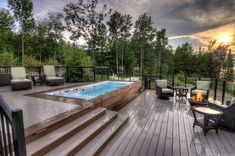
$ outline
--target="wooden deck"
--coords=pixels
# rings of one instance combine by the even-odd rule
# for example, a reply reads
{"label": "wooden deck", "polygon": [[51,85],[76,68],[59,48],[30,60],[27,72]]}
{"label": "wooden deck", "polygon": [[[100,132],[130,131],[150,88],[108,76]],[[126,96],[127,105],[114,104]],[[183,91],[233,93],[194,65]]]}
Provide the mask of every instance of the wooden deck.
{"label": "wooden deck", "polygon": [[125,113],[129,115],[129,121],[111,141],[102,152],[100,155],[115,156],[127,155],[138,156],[150,156],[154,155],[159,156],[198,156],[207,156],[205,155],[214,156],[230,156],[235,155],[235,133],[229,132],[219,129],[219,134],[217,135],[214,130],[209,131],[206,136],[204,136],[201,128],[196,126],[193,130],[193,117],[191,112],[188,108],[188,104],[178,103],[173,100],[161,100],[157,98],[154,91],[145,91],[139,96],[119,111],[121,113]]}

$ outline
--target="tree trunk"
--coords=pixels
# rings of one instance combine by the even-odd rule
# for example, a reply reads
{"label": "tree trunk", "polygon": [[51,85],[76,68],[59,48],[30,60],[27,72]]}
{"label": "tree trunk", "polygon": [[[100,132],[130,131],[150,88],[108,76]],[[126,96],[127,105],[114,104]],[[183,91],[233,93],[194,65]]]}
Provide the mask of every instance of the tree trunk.
{"label": "tree trunk", "polygon": [[119,66],[118,57],[117,44],[115,40],[115,45],[116,59],[116,71],[118,77],[119,75]]}
{"label": "tree trunk", "polygon": [[22,27],[22,33],[21,37],[22,43],[22,66],[24,66],[24,31]]}
{"label": "tree trunk", "polygon": [[141,48],[140,61],[140,73],[142,77],[143,75],[143,46],[141,41]]}
{"label": "tree trunk", "polygon": [[161,49],[160,47],[159,54],[159,73],[158,71],[159,75],[159,78],[161,78]]}
{"label": "tree trunk", "polygon": [[123,76],[124,71],[123,73],[124,68],[124,64],[123,62],[124,56],[123,57],[124,54],[124,44],[123,42],[122,51],[122,78]]}

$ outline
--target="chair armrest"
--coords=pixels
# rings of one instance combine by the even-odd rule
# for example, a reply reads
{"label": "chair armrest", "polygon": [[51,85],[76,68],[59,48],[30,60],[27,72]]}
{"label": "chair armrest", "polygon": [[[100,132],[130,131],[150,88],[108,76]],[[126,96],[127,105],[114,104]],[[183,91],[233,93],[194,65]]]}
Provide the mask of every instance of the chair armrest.
{"label": "chair armrest", "polygon": [[196,89],[196,86],[192,87],[191,90],[190,88],[191,92]]}
{"label": "chair armrest", "polygon": [[168,83],[167,88],[174,90],[175,89],[170,83],[169,85]]}

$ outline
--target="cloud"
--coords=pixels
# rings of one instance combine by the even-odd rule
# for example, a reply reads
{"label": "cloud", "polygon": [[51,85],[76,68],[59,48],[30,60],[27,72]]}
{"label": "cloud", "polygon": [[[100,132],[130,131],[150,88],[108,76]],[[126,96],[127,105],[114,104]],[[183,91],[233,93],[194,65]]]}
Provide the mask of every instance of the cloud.
{"label": "cloud", "polygon": [[[134,22],[138,17],[140,15],[146,12],[151,16],[154,22],[156,27],[163,27],[167,29],[167,35],[172,37],[169,37],[171,43],[175,46],[179,44],[184,41],[189,41],[197,46],[201,43],[204,45],[213,38],[213,34],[216,32],[220,32],[227,31],[228,28],[231,33],[232,26],[235,21],[235,0],[98,0],[102,4],[107,4],[109,8],[116,10],[124,14],[132,14]],[[44,18],[49,11],[62,11],[65,5],[70,2],[75,2],[78,0],[33,0],[34,5],[34,9],[33,11],[36,18]]]}

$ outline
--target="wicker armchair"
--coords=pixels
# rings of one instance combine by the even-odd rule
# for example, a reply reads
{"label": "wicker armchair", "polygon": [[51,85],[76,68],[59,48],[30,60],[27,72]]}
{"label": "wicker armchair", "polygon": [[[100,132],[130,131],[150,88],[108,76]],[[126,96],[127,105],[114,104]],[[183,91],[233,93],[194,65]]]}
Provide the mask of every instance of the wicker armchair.
{"label": "wicker armchair", "polygon": [[211,82],[212,81],[197,81],[195,86],[192,88],[191,89],[191,97],[195,95],[200,92],[207,101],[209,94],[209,93]]}
{"label": "wicker armchair", "polygon": [[228,128],[231,130],[235,131],[235,99],[234,97],[231,101],[227,101],[226,104],[227,105],[220,105],[214,104],[210,104],[210,106],[216,109],[222,110],[223,114],[219,122],[219,125],[223,127]]}
{"label": "wicker armchair", "polygon": [[26,74],[25,69],[24,67],[12,67],[11,70],[12,79],[11,82],[11,89],[14,90],[28,89],[32,89],[32,82],[31,80],[27,78]]}
{"label": "wicker armchair", "polygon": [[45,79],[46,84],[50,86],[55,86],[57,85],[64,84],[64,78],[60,77],[56,74],[54,66],[48,65],[47,66],[43,66],[43,68]]}
{"label": "wicker armchair", "polygon": [[174,87],[166,80],[156,80],[156,94],[157,94],[159,98],[167,99],[167,98],[175,96],[174,95]]}

